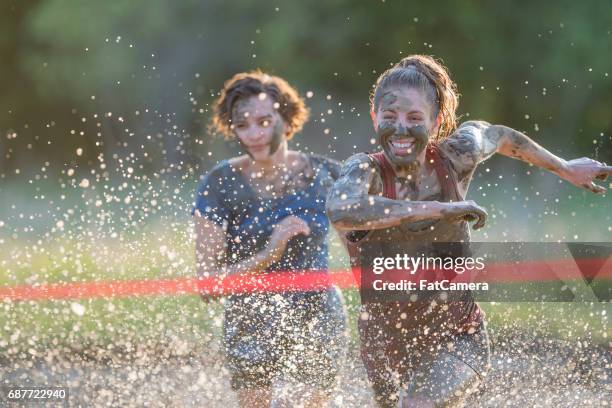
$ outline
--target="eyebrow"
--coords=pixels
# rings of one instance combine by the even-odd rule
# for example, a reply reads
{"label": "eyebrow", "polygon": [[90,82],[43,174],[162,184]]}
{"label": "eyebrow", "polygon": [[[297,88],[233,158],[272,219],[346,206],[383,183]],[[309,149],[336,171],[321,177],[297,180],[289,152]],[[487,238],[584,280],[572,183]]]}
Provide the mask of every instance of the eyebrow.
{"label": "eyebrow", "polygon": [[[425,113],[419,110],[412,110],[408,112],[406,113],[408,114],[425,114]],[[387,108],[385,108],[381,111],[385,112],[388,111],[395,112],[396,110],[395,108],[391,107]]]}
{"label": "eyebrow", "polygon": [[[243,112],[243,114],[240,114],[240,112],[237,112],[237,118],[233,121],[236,122],[245,121],[246,119]],[[272,117],[272,115],[271,114],[267,114],[263,116],[253,117],[257,120],[267,119],[271,119]],[[251,115],[248,116],[252,117]]]}

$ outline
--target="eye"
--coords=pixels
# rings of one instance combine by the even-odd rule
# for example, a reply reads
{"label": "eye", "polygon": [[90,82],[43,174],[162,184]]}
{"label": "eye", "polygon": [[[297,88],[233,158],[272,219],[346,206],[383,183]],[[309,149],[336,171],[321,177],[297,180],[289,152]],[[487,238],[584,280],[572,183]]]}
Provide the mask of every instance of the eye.
{"label": "eye", "polygon": [[395,118],[395,113],[391,111],[384,111],[383,114],[383,119],[390,120]]}
{"label": "eye", "polygon": [[243,122],[239,122],[241,123],[237,123],[234,125],[236,129],[244,129],[246,128],[246,124]]}
{"label": "eye", "polygon": [[422,117],[419,115],[409,115],[408,119],[410,120],[408,121],[418,122],[422,121]]}
{"label": "eye", "polygon": [[260,126],[265,127],[271,126],[270,125],[270,120],[266,119],[260,122]]}

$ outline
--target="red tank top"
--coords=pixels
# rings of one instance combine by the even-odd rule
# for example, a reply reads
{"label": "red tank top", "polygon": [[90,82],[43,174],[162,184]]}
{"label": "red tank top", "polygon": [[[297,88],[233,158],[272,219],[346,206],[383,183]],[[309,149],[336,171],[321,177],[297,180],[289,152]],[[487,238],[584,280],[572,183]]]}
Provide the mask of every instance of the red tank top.
{"label": "red tank top", "polygon": [[[430,144],[427,148],[426,155],[427,162],[433,165],[436,174],[441,187],[442,196],[442,200],[446,202],[452,202],[463,201],[464,199],[458,189],[458,184],[455,173],[452,169],[449,161],[437,145]],[[484,313],[480,308],[478,304],[473,302],[452,305],[450,309],[454,309],[452,315],[456,317],[457,330],[460,332],[467,331],[472,327],[478,327],[484,318]],[[396,173],[382,151],[368,155],[378,164],[380,170],[383,183],[383,196],[392,199],[397,199],[397,195],[395,185],[396,177]],[[399,303],[396,310],[391,311],[387,308],[387,313],[392,312],[384,318],[392,321],[394,320],[392,315],[398,315],[409,310],[412,307],[408,304]],[[349,243],[349,252],[352,262],[358,260],[358,244]],[[418,327],[418,320],[413,322]],[[353,263],[353,266],[360,266]],[[357,280],[360,281],[360,275]]]}

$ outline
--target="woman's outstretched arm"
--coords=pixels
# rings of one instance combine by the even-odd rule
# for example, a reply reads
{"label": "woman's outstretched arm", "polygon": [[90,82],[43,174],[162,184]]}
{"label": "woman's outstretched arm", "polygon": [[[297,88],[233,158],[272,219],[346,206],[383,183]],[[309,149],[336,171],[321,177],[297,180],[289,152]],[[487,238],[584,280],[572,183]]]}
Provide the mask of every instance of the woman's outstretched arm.
{"label": "woman's outstretched arm", "polygon": [[427,219],[439,219],[443,218],[477,220],[474,229],[484,226],[486,218],[486,212],[471,201],[465,201],[457,203],[448,203],[433,201],[413,201],[395,200],[375,195],[369,195],[370,185],[376,181],[377,171],[371,164],[367,154],[358,154],[349,158],[343,166],[340,177],[335,183],[327,199],[327,213],[331,223],[339,230],[366,230],[387,228],[399,225],[405,222],[412,222]]}
{"label": "woman's outstretched arm", "polygon": [[519,131],[502,125],[493,125],[483,121],[466,121],[442,145],[443,149],[452,160],[459,173],[470,173],[478,163],[497,153],[521,160],[547,170],[557,175],[561,178],[579,187],[587,189],[595,193],[603,193],[607,189],[594,183],[594,179],[605,180],[612,172],[612,167],[586,157],[568,161],[558,157]]}

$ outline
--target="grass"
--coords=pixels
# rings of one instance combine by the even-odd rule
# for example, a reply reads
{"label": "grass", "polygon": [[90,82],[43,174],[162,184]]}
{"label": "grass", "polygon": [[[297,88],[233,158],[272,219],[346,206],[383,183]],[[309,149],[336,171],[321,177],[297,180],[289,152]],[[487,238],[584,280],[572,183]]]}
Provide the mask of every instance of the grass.
{"label": "grass", "polygon": [[[167,296],[163,297],[152,297],[80,300],[76,301],[8,302],[1,303],[0,324],[3,333],[0,339],[0,351],[4,355],[25,357],[29,354],[43,356],[54,349],[67,351],[89,347],[105,349],[112,347],[129,350],[139,345],[147,345],[152,349],[165,344],[174,347],[175,351],[197,349],[221,338],[222,316],[222,305],[218,302],[203,304],[199,298],[194,296]],[[480,303],[487,316],[490,332],[500,334],[520,330],[572,341],[585,340],[602,345],[609,344],[608,317],[611,311],[610,303]],[[346,290],[344,294],[349,316],[349,329],[353,345],[357,343],[356,321],[359,307],[359,296],[357,290]]]}
{"label": "grass", "polygon": [[[220,339],[223,313],[219,301],[204,305],[197,296],[162,296],[156,297],[94,299],[30,302],[0,302],[0,356],[44,355],[53,350],[67,350],[88,346],[101,348],[122,347],[128,350],[136,345],[173,344],[177,350],[209,344]],[[28,240],[4,234],[0,251],[0,286],[25,284],[179,277],[194,276],[193,236],[188,217],[177,221],[167,220],[126,229],[114,237],[105,232],[80,228],[78,224],[66,224],[63,230],[53,231],[42,238]],[[609,303],[482,303],[492,333],[506,333],[510,330],[536,331],[542,335],[571,340],[587,340],[604,345],[610,342],[608,317],[612,311]],[[355,290],[344,291],[348,311],[352,344],[357,344],[356,319],[358,315],[359,297]],[[330,244],[330,269],[346,268],[347,258],[335,237]],[[598,239],[605,239],[610,233],[604,230]],[[603,216],[607,227],[610,217]],[[501,226],[494,222],[492,231]],[[606,209],[596,208],[595,213]]]}

